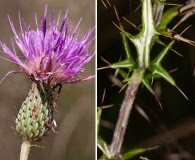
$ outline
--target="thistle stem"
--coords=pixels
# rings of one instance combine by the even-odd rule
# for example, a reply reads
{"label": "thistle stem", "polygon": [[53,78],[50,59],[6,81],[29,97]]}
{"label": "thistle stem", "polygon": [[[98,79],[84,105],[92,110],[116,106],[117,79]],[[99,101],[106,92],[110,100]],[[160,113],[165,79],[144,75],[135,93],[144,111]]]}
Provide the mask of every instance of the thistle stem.
{"label": "thistle stem", "polygon": [[20,160],[28,160],[28,156],[30,151],[31,143],[28,141],[25,140],[22,142],[20,156]]}
{"label": "thistle stem", "polygon": [[115,129],[112,140],[110,150],[110,155],[112,158],[115,157],[119,157],[121,149],[122,144],[123,142],[124,136],[128,122],[130,114],[136,94],[140,84],[141,84],[142,77],[144,70],[142,69],[137,69],[136,71],[135,69],[132,75],[130,83],[129,83],[125,93],[125,96],[123,102],[121,106],[119,115]]}
{"label": "thistle stem", "polygon": [[[142,25],[143,27],[141,32],[142,34],[143,35],[135,38],[130,37],[129,35],[130,40],[134,43],[137,49],[138,59],[138,67],[139,69],[134,70],[131,76],[128,86],[126,90],[124,99],[122,104],[120,110],[119,116],[117,121],[110,148],[109,156],[112,158],[116,158],[120,157],[122,143],[123,143],[125,133],[129,119],[130,113],[132,109],[135,97],[138,89],[143,79],[143,75],[145,71],[149,66],[150,60],[150,48],[154,43],[155,41],[153,40],[156,33],[156,27],[152,24],[155,22],[157,27],[160,23],[164,6],[164,4],[155,4],[152,10],[151,1],[152,0],[144,0],[142,6]],[[161,0],[164,2],[167,0]],[[155,19],[152,18],[155,17]]]}

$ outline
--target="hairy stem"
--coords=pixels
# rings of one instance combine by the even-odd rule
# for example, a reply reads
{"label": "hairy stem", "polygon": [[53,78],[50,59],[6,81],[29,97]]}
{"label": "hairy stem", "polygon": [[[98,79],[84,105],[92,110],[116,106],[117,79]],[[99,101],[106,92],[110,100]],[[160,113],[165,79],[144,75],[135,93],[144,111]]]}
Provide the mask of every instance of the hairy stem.
{"label": "hairy stem", "polygon": [[143,69],[137,69],[136,71],[135,69],[132,75],[130,83],[129,83],[125,93],[125,96],[123,102],[121,106],[119,115],[115,129],[113,137],[111,144],[110,151],[110,156],[113,157],[118,157],[120,154],[121,147],[123,142],[124,136],[128,122],[130,114],[137,91],[141,82],[143,71]]}
{"label": "hairy stem", "polygon": [[20,156],[20,160],[28,160],[28,156],[30,151],[31,143],[28,141],[23,141],[21,148]]}

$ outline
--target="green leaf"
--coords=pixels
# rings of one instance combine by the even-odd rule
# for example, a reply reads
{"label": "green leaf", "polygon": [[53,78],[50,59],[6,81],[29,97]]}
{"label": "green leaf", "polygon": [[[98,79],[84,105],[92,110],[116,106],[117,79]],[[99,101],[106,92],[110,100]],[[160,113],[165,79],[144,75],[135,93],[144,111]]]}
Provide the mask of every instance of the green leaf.
{"label": "green leaf", "polygon": [[162,31],[160,30],[165,31],[167,30],[167,26],[173,19],[175,17],[179,14],[179,8],[182,6],[174,6],[176,7],[172,7],[164,12],[162,18],[161,17],[161,22],[158,28],[158,31]]}
{"label": "green leaf", "polygon": [[160,53],[152,62],[151,60],[151,64],[156,64],[156,65],[160,64],[163,59],[166,55],[167,53],[168,55],[168,52],[171,48],[174,43],[174,41],[171,41]]}
{"label": "green leaf", "polygon": [[175,85],[175,81],[174,80],[168,72],[160,65],[151,65],[149,69],[150,69],[151,72],[155,75],[156,74],[160,76],[166,80],[168,82],[173,85]]}
{"label": "green leaf", "polygon": [[[127,58],[131,64],[134,64],[135,62],[132,56],[129,46],[127,37],[124,32],[121,32],[122,40],[122,41],[126,55]],[[121,29],[124,30],[123,26],[120,24]]]}
{"label": "green leaf", "polygon": [[102,108],[98,108],[97,117],[97,135],[99,132],[100,124],[102,112]]}
{"label": "green leaf", "polygon": [[110,154],[109,153],[109,149],[106,142],[104,140],[100,135],[97,135],[97,144],[100,150],[106,155]]}
{"label": "green leaf", "polygon": [[111,160],[107,158],[106,155],[103,154],[98,160]]}
{"label": "green leaf", "polygon": [[174,43],[174,41],[171,41],[160,53],[154,60],[150,62],[149,69],[154,75],[156,75],[160,76],[170,83],[170,84],[175,85],[175,81],[174,80],[171,76],[161,65],[161,63],[165,56],[168,52]]}
{"label": "green leaf", "polygon": [[154,95],[154,92],[150,84],[150,80],[149,82],[150,79],[144,76],[142,78],[142,82],[149,91]]}
{"label": "green leaf", "polygon": [[158,148],[158,146],[154,147],[148,148],[136,148],[129,151],[123,154],[122,155],[122,156],[125,160],[130,159],[138,155],[147,151],[150,151]]}
{"label": "green leaf", "polygon": [[129,159],[142,153],[145,152],[145,149],[141,148],[135,148],[137,149],[133,149],[129,151],[122,155],[122,156],[125,160],[128,159]]}
{"label": "green leaf", "polygon": [[126,68],[130,70],[134,69],[135,67],[135,62],[131,62],[130,59],[127,59],[120,61],[111,65],[110,67],[113,68]]}

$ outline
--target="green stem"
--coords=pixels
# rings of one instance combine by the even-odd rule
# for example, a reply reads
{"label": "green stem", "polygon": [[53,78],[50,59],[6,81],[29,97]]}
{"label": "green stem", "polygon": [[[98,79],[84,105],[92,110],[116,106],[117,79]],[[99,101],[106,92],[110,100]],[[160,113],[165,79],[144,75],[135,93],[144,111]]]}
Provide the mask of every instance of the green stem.
{"label": "green stem", "polygon": [[21,160],[28,160],[28,156],[30,151],[31,143],[32,142],[26,141],[24,140],[21,146],[20,159]]}
{"label": "green stem", "polygon": [[135,69],[132,75],[130,83],[128,84],[128,88],[126,89],[125,96],[123,102],[121,106],[119,115],[115,129],[113,137],[111,144],[110,150],[110,154],[111,158],[118,157],[119,157],[121,148],[123,142],[124,136],[128,122],[130,114],[136,94],[140,84],[141,84],[143,72],[144,72],[144,69],[137,69],[136,71]]}

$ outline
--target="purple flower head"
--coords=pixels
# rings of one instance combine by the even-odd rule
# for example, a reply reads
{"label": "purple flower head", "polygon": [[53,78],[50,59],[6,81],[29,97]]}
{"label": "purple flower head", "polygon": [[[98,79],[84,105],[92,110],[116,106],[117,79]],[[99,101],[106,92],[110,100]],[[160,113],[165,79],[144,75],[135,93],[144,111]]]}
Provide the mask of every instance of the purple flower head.
{"label": "purple flower head", "polygon": [[[2,49],[9,57],[20,69],[19,71],[12,71],[7,74],[3,79],[8,75],[23,72],[31,79],[34,81],[38,81],[54,86],[61,84],[74,83],[84,81],[92,78],[95,76],[83,77],[78,77],[84,70],[83,66],[87,64],[90,61],[94,54],[94,47],[91,49],[89,49],[94,39],[92,36],[94,28],[90,29],[87,33],[84,34],[80,40],[78,39],[79,33],[79,29],[80,20],[74,30],[68,28],[67,12],[60,26],[59,27],[60,12],[57,19],[54,18],[54,11],[49,17],[48,23],[47,21],[47,16],[48,5],[45,6],[44,18],[41,21],[40,28],[37,20],[36,13],[35,18],[37,28],[35,31],[25,24],[24,20],[19,17],[20,29],[21,29],[20,34],[16,32],[13,22],[9,19],[10,24],[14,35],[14,40],[20,50],[24,56],[25,60],[23,61],[17,56],[14,45],[13,41],[11,39],[13,51],[10,50],[5,44],[1,42]],[[48,28],[46,25],[46,21],[48,24]]]}

